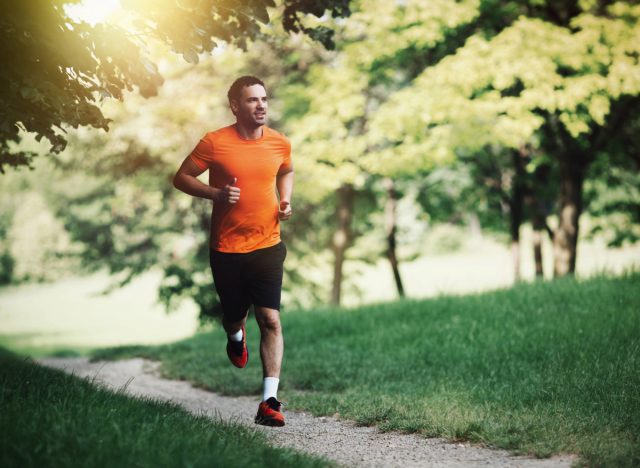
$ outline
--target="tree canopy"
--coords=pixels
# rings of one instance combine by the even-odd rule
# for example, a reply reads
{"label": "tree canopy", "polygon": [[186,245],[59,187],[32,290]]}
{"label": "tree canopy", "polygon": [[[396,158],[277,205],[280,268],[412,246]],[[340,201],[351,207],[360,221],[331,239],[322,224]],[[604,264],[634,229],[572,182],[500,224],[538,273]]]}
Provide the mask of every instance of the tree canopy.
{"label": "tree canopy", "polygon": [[[197,63],[199,54],[210,52],[222,42],[243,47],[261,34],[260,25],[270,22],[269,8],[277,7],[274,0],[226,1],[123,0],[122,4],[129,13],[125,25],[101,24],[93,25],[70,18],[63,9],[68,0],[39,1],[27,0],[23,2],[2,2],[0,9],[0,60],[3,65],[0,72],[0,104],[4,110],[0,128],[0,172],[4,172],[6,166],[26,166],[37,153],[16,149],[10,144],[19,142],[21,132],[29,132],[48,140],[54,153],[62,151],[67,143],[65,127],[91,126],[108,130],[109,121],[104,116],[98,104],[106,98],[122,99],[125,91],[137,90],[145,97],[155,95],[163,79],[156,64],[149,59],[148,40],[159,40],[169,45],[174,52],[182,55],[188,62]],[[346,16],[350,13],[348,0],[284,0],[279,6],[282,23],[285,31],[305,33],[328,47],[333,47],[333,31],[320,24],[306,26],[305,15],[320,17],[327,12],[334,16]]]}
{"label": "tree canopy", "polygon": [[[86,265],[119,273],[124,282],[145,270],[158,267],[166,271],[160,297],[168,305],[181,296],[194,297],[204,311],[211,309],[205,235],[211,207],[206,201],[188,198],[171,188],[170,177],[204,132],[231,123],[224,92],[233,78],[247,72],[264,78],[270,95],[270,125],[292,138],[296,168],[295,216],[282,234],[290,249],[287,274],[304,306],[324,300],[328,282],[316,281],[310,271],[328,272],[332,258],[345,262],[345,281],[363,261],[378,261],[387,246],[396,246],[393,208],[398,200],[412,207],[411,215],[398,218],[399,259],[408,259],[417,254],[430,227],[439,222],[474,225],[475,232],[511,233],[512,251],[522,224],[530,220],[537,234],[548,232],[565,242],[556,253],[563,266],[557,274],[571,273],[575,259],[579,215],[585,209],[599,218],[590,225],[603,230],[614,245],[638,239],[638,136],[640,127],[638,45],[640,8],[632,2],[460,0],[353,1],[350,18],[293,19],[285,8],[303,3],[288,1],[268,11],[271,22],[257,30],[243,29],[229,16],[230,29],[220,33],[202,14],[189,23],[193,9],[209,2],[124,2],[139,20],[135,29],[80,24],[74,31],[86,28],[93,70],[105,70],[89,37],[97,30],[117,29],[123,42],[112,53],[110,78],[86,86],[86,75],[77,75],[75,86],[60,85],[74,103],[39,90],[54,72],[24,88],[34,122],[46,122],[50,115],[58,115],[60,125],[43,129],[71,144],[52,160],[61,171],[48,182],[56,185],[43,197],[78,246],[75,251]],[[335,50],[329,50],[290,32],[319,26],[334,32]],[[109,134],[85,127],[79,110],[94,107]],[[256,8],[266,2],[216,2],[217,6]],[[419,233],[402,246],[402,223]],[[209,57],[201,56],[221,41],[232,45]],[[23,156],[30,153],[26,138],[18,148]],[[10,216],[0,217],[0,232],[10,224]],[[52,71],[69,73],[77,68],[61,68],[53,62]],[[18,83],[29,81],[27,72],[15,77]],[[258,10],[248,15],[260,26]],[[105,47],[115,47],[106,32]],[[63,135],[61,128],[82,127]],[[54,48],[60,59],[65,48]],[[156,91],[157,99],[143,99]]]}

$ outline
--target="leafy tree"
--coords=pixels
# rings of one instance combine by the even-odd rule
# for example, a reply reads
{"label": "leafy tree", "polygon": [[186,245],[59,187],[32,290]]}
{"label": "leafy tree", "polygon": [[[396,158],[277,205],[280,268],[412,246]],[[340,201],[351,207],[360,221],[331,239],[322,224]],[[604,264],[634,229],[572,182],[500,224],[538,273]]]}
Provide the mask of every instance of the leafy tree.
{"label": "leafy tree", "polygon": [[637,137],[640,120],[638,115],[635,121],[626,127],[629,134],[610,142],[610,146],[607,150],[597,154],[589,168],[585,183],[585,202],[588,212],[593,218],[593,226],[588,235],[603,235],[609,246],[618,247],[628,243],[634,243],[640,241],[640,150]]}
{"label": "leafy tree", "polygon": [[[0,104],[4,110],[0,130],[0,172],[4,172],[6,166],[28,166],[37,153],[16,149],[14,144],[20,141],[22,132],[34,133],[38,140],[45,138],[51,143],[51,152],[58,153],[67,145],[66,127],[90,126],[108,130],[109,121],[103,114],[99,103],[106,98],[111,97],[122,100],[125,92],[137,89],[143,97],[154,96],[163,80],[156,64],[149,58],[147,40],[160,40],[190,63],[198,63],[199,54],[211,52],[221,42],[246,48],[248,41],[258,38],[261,33],[260,25],[270,22],[268,7],[276,7],[274,0],[226,1],[124,0],[123,4],[131,15],[123,26],[77,22],[65,14],[64,5],[68,0],[41,1],[26,0],[19,2],[2,2],[0,26],[0,60],[3,65],[0,75]],[[282,25],[286,31],[303,32],[329,47],[333,46],[332,31],[323,25],[306,26],[304,15],[323,16],[327,10],[334,16],[347,16],[349,12],[348,0],[282,0]]]}
{"label": "leafy tree", "polygon": [[[395,212],[396,199],[401,195],[396,184],[403,179],[413,179],[416,170],[424,170],[437,163],[437,156],[425,154],[418,158],[414,153],[393,153],[387,148],[372,147],[371,121],[380,111],[380,105],[386,101],[390,93],[408,83],[417,71],[408,65],[417,52],[444,42],[456,43],[449,32],[449,25],[461,18],[467,21],[474,12],[470,2],[392,2],[377,0],[364,2],[354,2],[352,16],[338,30],[338,47],[336,52],[311,68],[306,76],[307,85],[300,95],[305,104],[305,112],[298,118],[288,122],[294,145],[305,157],[300,172],[313,178],[313,183],[305,185],[309,196],[325,200],[335,206],[334,222],[335,229],[329,244],[334,256],[334,269],[331,302],[340,302],[343,266],[349,249],[357,240],[359,231],[357,219],[367,219],[373,210],[384,209],[386,217],[379,229],[384,231],[385,246],[381,250],[390,262],[399,295],[404,295],[398,264]],[[368,207],[368,212],[357,212],[357,201],[370,198],[383,201],[359,205]]]}
{"label": "leafy tree", "polygon": [[[70,272],[79,265],[70,255],[78,247],[72,243],[62,223],[52,208],[49,197],[52,185],[58,173],[47,162],[46,158],[34,161],[37,170],[15,172],[0,178],[0,262],[0,284],[16,283],[30,281],[53,281]],[[27,148],[37,152],[43,146],[30,139],[22,144]]]}
{"label": "leafy tree", "polygon": [[[477,15],[469,24],[470,35],[462,47],[425,69],[410,86],[398,92],[380,109],[372,126],[377,144],[389,149],[388,162],[395,163],[394,155],[403,154],[415,158],[438,154],[442,159],[455,158],[458,150],[474,151],[496,144],[513,151],[530,144],[533,157],[553,161],[558,179],[558,225],[554,232],[555,275],[574,273],[579,217],[583,210],[582,187],[588,167],[598,153],[606,149],[607,142],[619,138],[636,112],[640,87],[638,76],[638,40],[640,6],[622,2],[613,4],[585,1],[580,2],[508,2],[504,3],[522,16],[506,15],[511,23],[496,24],[494,16],[483,13],[496,2],[480,2]],[[537,167],[535,160],[530,168]]]}
{"label": "leafy tree", "polygon": [[155,57],[164,57],[164,67],[167,80],[156,97],[148,100],[131,92],[122,102],[112,101],[103,105],[103,109],[112,121],[112,130],[107,134],[98,130],[84,129],[70,133],[68,148],[53,159],[60,171],[51,190],[50,203],[72,237],[81,247],[78,255],[88,270],[108,269],[115,279],[114,287],[125,284],[139,274],[153,268],[165,272],[158,296],[170,311],[183,296],[194,299],[204,316],[215,310],[214,294],[208,269],[208,225],[211,213],[211,203],[184,195],[174,189],[171,180],[180,163],[205,132],[228,123],[229,115],[225,92],[231,80],[244,70],[245,63],[240,52],[235,50],[206,59],[198,66],[188,64],[176,56],[166,55],[164,47],[151,51]]}

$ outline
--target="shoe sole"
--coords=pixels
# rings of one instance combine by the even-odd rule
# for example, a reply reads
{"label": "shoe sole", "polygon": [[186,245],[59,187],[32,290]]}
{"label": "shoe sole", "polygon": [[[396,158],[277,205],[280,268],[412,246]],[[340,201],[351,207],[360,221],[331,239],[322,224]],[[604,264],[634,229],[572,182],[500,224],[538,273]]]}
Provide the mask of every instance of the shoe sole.
{"label": "shoe sole", "polygon": [[255,420],[254,420],[256,424],[272,427],[281,427],[285,425],[285,423],[283,420],[279,420],[274,418],[271,418],[256,416]]}

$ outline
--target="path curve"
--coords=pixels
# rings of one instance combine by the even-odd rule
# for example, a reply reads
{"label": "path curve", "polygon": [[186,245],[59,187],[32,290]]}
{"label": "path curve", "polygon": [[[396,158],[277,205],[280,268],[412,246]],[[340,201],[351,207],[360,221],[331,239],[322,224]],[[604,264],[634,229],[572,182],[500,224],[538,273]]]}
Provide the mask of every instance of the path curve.
{"label": "path curve", "polygon": [[335,461],[344,466],[373,467],[401,467],[405,468],[430,467],[512,467],[533,468],[568,467],[578,459],[574,456],[568,455],[545,459],[511,456],[507,451],[490,449],[459,443],[449,443],[442,439],[428,438],[412,434],[384,433],[372,427],[361,427],[329,417],[317,417],[301,412],[285,411],[287,425],[282,428],[267,428],[253,424],[258,400],[252,397],[229,397],[192,387],[188,382],[169,380],[160,377],[160,363],[139,358],[126,360],[89,362],[88,358],[46,358],[38,361],[44,365],[63,370],[115,390],[124,389],[127,394],[170,401],[180,405],[192,413],[246,424],[265,433],[273,445],[295,449]]}

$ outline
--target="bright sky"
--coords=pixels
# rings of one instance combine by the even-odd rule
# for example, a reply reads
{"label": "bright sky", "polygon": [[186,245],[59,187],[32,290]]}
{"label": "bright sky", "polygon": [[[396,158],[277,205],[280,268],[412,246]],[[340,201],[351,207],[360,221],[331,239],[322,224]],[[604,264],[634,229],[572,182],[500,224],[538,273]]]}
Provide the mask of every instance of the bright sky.
{"label": "bright sky", "polygon": [[105,22],[111,14],[121,9],[120,0],[83,0],[82,2],[71,4],[65,4],[64,9],[67,15],[74,20],[79,21],[83,21],[94,25],[97,23]]}

